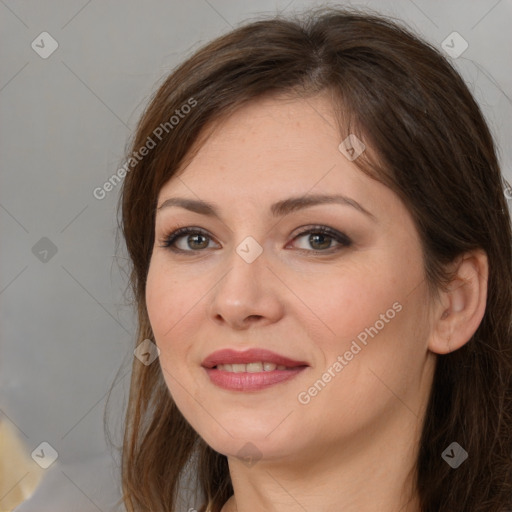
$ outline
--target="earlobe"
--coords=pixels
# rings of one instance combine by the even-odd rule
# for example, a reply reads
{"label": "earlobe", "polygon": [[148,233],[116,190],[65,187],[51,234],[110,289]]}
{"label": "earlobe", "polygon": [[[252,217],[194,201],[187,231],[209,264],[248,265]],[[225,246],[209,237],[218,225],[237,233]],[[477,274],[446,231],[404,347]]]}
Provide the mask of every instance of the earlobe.
{"label": "earlobe", "polygon": [[471,339],[481,322],[485,312],[487,293],[488,269],[488,261],[486,253],[480,249],[465,254],[459,261],[454,277],[447,290],[440,292],[440,299],[435,309],[435,313],[432,318],[433,323],[428,347],[433,353],[444,354],[457,350]]}

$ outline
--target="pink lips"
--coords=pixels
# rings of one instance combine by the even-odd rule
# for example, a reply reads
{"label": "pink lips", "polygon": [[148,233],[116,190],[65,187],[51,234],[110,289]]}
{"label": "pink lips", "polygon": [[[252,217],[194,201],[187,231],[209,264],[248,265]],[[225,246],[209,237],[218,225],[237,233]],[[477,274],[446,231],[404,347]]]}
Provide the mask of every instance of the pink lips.
{"label": "pink lips", "polygon": [[[304,370],[310,365],[303,361],[297,361],[264,349],[251,349],[243,351],[237,351],[229,349],[224,349],[210,354],[202,363],[212,383],[224,389],[239,391],[253,391],[260,390],[281,382],[291,379]],[[249,372],[243,372],[237,373],[215,369],[216,366],[222,364],[247,364],[254,362],[268,362],[280,365],[286,366],[287,370],[277,370],[257,372],[253,373]]]}

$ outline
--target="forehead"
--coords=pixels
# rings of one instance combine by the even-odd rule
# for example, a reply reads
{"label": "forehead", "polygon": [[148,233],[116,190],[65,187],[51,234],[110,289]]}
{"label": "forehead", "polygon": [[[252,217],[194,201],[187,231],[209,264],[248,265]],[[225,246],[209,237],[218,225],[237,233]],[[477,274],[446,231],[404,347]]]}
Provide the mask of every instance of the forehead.
{"label": "forehead", "polygon": [[230,116],[217,123],[213,124],[211,133],[184,168],[178,169],[169,183],[178,178],[198,180],[221,180],[225,179],[249,182],[268,178],[277,183],[281,177],[288,179],[290,173],[296,181],[302,177],[311,180],[317,170],[326,172],[334,165],[345,164],[338,149],[340,138],[333,115],[331,103],[323,96],[304,99],[269,98],[254,101],[242,107]]}
{"label": "forehead", "polygon": [[326,96],[317,96],[306,99],[268,98],[254,101],[242,107],[230,116],[213,125],[213,129],[194,155],[160,190],[159,204],[169,196],[181,196],[221,203],[221,207],[267,204],[287,197],[318,193],[337,193],[352,197],[360,202],[381,202],[385,206],[386,200],[394,200],[394,194],[381,184],[367,176],[339,150],[341,139],[332,104]]}

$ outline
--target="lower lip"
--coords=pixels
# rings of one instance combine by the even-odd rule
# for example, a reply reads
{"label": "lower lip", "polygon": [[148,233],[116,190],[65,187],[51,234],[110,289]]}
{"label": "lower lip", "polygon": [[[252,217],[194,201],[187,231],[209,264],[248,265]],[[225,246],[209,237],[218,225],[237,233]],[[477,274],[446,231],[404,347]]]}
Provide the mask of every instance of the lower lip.
{"label": "lower lip", "polygon": [[285,381],[292,379],[308,367],[303,366],[288,370],[279,370],[256,372],[252,373],[248,372],[241,372],[237,373],[214,369],[205,369],[212,383],[224,389],[235,391],[252,391],[264,389]]}

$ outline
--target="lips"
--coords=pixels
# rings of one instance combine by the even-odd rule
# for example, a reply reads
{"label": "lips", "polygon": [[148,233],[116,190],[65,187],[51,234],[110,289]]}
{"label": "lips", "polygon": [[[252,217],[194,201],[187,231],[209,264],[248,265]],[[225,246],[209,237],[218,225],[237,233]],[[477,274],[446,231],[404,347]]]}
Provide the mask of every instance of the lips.
{"label": "lips", "polygon": [[292,359],[265,349],[251,349],[243,351],[238,351],[230,349],[223,349],[210,354],[202,363],[204,369],[211,382],[216,386],[225,390],[236,392],[259,392],[277,385],[290,381],[306,370],[310,365],[306,362]]}
{"label": "lips", "polygon": [[309,366],[307,362],[294,360],[266,349],[250,349],[243,351],[237,351],[230,349],[224,349],[212,353],[203,360],[202,366],[208,369],[212,369],[218,365],[231,364],[268,363],[272,363],[278,366],[284,366],[287,368],[293,368]]}
{"label": "lips", "polygon": [[253,348],[241,351],[229,349],[219,350],[209,355],[202,363],[204,369],[212,384],[225,390],[238,392],[242,391],[251,392],[258,392],[293,379],[303,372],[309,366],[308,362],[295,360],[269,350]]}

